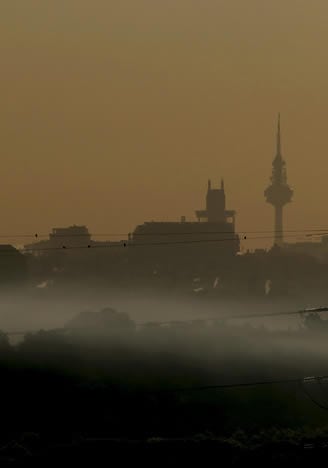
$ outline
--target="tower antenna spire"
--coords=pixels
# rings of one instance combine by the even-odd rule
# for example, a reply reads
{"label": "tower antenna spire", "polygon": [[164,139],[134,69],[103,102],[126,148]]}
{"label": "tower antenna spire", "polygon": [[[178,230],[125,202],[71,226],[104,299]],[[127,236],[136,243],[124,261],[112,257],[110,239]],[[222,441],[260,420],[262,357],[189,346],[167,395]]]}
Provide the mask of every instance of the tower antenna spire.
{"label": "tower antenna spire", "polygon": [[281,152],[280,118],[280,113],[278,113],[276,151],[276,155],[272,164],[272,170],[271,183],[265,192],[266,201],[272,205],[273,205],[275,212],[275,220],[274,224],[275,236],[275,245],[283,245],[283,207],[292,200],[293,191],[287,182],[285,163],[282,157]]}
{"label": "tower antenna spire", "polygon": [[281,158],[281,139],[280,122],[280,112],[278,113],[277,130],[277,135],[276,156]]}

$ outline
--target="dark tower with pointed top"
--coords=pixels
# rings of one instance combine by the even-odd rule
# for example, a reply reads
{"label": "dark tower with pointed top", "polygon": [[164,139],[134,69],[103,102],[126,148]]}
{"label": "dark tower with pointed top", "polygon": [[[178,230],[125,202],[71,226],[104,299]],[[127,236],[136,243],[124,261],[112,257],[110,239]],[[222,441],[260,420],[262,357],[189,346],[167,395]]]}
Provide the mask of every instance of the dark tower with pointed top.
{"label": "dark tower with pointed top", "polygon": [[276,155],[272,164],[272,170],[271,183],[264,193],[267,202],[274,206],[275,212],[275,224],[274,228],[275,232],[275,245],[283,245],[283,207],[292,200],[293,191],[290,187],[287,182],[286,164],[282,157],[281,150],[280,120],[280,114],[278,114],[278,125],[277,132]]}

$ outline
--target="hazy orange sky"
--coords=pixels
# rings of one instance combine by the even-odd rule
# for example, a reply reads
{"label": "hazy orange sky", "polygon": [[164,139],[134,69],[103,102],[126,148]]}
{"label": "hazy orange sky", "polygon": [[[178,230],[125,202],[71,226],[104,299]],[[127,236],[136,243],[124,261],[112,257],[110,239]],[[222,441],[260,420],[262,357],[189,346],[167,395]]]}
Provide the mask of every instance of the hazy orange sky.
{"label": "hazy orange sky", "polygon": [[[228,209],[237,209],[237,230],[270,230],[273,226],[273,209],[265,203],[263,192],[268,183],[275,149],[276,115],[281,112],[283,154],[287,162],[289,181],[295,192],[293,203],[286,208],[286,229],[303,229],[328,226],[327,198],[328,154],[328,1],[323,0],[23,0],[1,0],[0,24],[1,78],[0,97],[1,191],[1,233],[48,232],[52,227],[86,223],[92,232],[130,232],[136,224],[149,220],[177,220],[182,215],[192,218],[195,209],[203,208],[208,176],[218,183],[221,177],[225,178]],[[271,244],[268,240],[257,245]]]}

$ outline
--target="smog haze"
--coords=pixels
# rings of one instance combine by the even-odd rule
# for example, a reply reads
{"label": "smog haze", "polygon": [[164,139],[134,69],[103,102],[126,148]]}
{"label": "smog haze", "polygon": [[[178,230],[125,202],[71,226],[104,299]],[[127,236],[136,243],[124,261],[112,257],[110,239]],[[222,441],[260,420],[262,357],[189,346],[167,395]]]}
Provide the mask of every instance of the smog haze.
{"label": "smog haze", "polygon": [[[269,180],[275,149],[276,116],[281,111],[282,151],[287,163],[289,183],[295,190],[294,202],[286,208],[285,230],[325,227],[326,208],[321,199],[328,195],[326,186],[327,58],[326,54],[328,5],[325,0],[231,1],[168,0],[163,2],[149,0],[110,2],[103,0],[61,0],[47,2],[10,0],[1,3],[0,36],[2,62],[0,131],[1,139],[1,208],[3,233],[48,233],[53,226],[75,223],[87,224],[92,233],[129,233],[138,223],[148,220],[178,220],[182,214],[191,220],[204,197],[208,176],[218,185],[221,177],[225,178],[228,207],[237,210],[237,230],[272,230],[273,210],[265,203],[263,192]],[[272,245],[270,239],[246,242],[244,248]]]}

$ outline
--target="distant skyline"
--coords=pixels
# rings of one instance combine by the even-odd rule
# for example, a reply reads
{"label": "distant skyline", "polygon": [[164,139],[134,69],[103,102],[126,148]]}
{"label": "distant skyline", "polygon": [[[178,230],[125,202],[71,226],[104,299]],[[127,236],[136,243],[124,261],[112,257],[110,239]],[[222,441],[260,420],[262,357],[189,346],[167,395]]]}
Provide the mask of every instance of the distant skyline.
{"label": "distant skyline", "polygon": [[[281,112],[282,154],[287,164],[288,182],[295,191],[294,201],[285,208],[285,230],[328,227],[327,198],[328,147],[327,132],[328,110],[328,87],[327,30],[328,4],[325,0],[277,0],[271,3],[260,0],[167,0],[163,2],[148,0],[113,2],[106,0],[59,0],[51,2],[4,0],[0,18],[0,37],[2,64],[0,95],[1,195],[0,199],[1,221],[0,234],[48,233],[52,227],[86,223],[91,233],[130,232],[136,225],[148,220],[176,220],[183,216],[194,219],[194,211],[202,207],[209,177],[217,186],[224,177],[228,208],[237,210],[236,225],[237,232],[273,230],[273,210],[265,201],[263,192],[269,181],[275,149],[276,117]],[[244,242],[244,248],[271,246],[272,239]]]}

